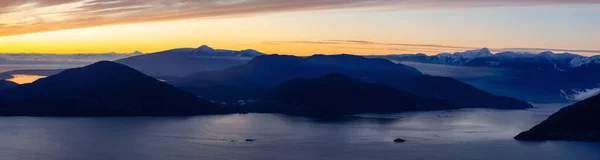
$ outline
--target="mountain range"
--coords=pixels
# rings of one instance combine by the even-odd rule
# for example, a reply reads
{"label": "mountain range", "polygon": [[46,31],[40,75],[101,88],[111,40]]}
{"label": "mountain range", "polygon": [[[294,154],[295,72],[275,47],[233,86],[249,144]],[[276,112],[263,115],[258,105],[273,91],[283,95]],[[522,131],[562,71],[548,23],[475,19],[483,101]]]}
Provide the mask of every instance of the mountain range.
{"label": "mountain range", "polygon": [[[234,51],[213,49],[207,46],[196,48],[175,49],[151,54],[139,55],[118,60],[97,62],[81,68],[40,70],[15,70],[0,74],[1,79],[17,74],[48,75],[30,84],[19,85],[5,80],[0,80],[0,116],[190,116],[204,114],[260,112],[324,117],[341,116],[363,113],[390,113],[412,111],[442,110],[464,108],[522,109],[533,107],[530,103],[506,96],[499,96],[484,90],[505,89],[513,92],[494,92],[521,97],[516,92],[527,94],[549,94],[558,89],[565,95],[565,89],[581,87],[591,87],[598,84],[600,75],[596,75],[599,65],[598,56],[588,57],[571,54],[555,54],[547,51],[539,54],[508,52],[493,54],[486,48],[450,54],[446,53],[433,56],[417,55],[359,56],[343,54],[339,55],[316,55],[305,57],[281,55],[268,55],[252,50]],[[537,126],[516,136],[515,139],[532,141],[553,140],[600,141],[599,122],[595,115],[599,113],[600,95],[596,95],[562,109]],[[476,79],[486,85],[469,85],[474,81],[425,74],[415,67],[415,62],[440,66],[501,69],[501,74]],[[246,106],[242,107],[229,104],[241,102]],[[162,78],[174,78],[165,82],[158,80]],[[458,72],[462,74],[473,74],[470,72]]]}
{"label": "mountain range", "polygon": [[[173,49],[154,53],[144,54],[140,52],[136,52],[132,54],[91,54],[93,55],[79,54],[69,55],[51,54],[47,55],[43,54],[35,54],[31,55],[23,54],[8,54],[0,55],[0,60],[2,60],[2,56],[11,57],[12,61],[18,61],[21,63],[48,63],[49,61],[53,63],[66,63],[79,62],[78,65],[86,65],[90,63],[105,60],[114,61],[126,65],[153,77],[163,80],[173,80],[198,72],[222,69],[246,63],[254,57],[264,55],[263,53],[250,49],[238,51],[229,50],[215,49],[205,45],[195,48],[185,48]],[[43,69],[24,69],[12,70],[0,73],[0,79],[10,79],[16,74],[48,76],[58,73],[65,69]]]}
{"label": "mountain range", "polygon": [[246,63],[254,57],[264,55],[263,53],[251,49],[238,51],[228,50],[217,50],[205,45],[203,45],[197,48],[182,48],[135,56],[114,61],[131,67],[151,76],[163,79],[168,80],[190,75],[197,72],[208,71],[228,68]]}
{"label": "mountain range", "polygon": [[[535,103],[555,103],[570,102],[584,99],[588,95],[593,95],[600,87],[600,75],[594,74],[600,65],[599,56],[588,57],[572,54],[556,54],[549,52],[545,52],[538,54],[519,52],[504,52],[493,54],[486,48],[453,53],[444,53],[432,56],[428,56],[423,54],[405,55],[368,56],[367,58],[386,59],[405,64],[415,68],[426,74],[447,77],[451,77],[485,91],[498,95],[512,97]],[[297,77],[288,73],[281,73],[282,76],[275,76],[270,84],[265,86],[254,84],[237,86],[217,84],[212,86],[210,81],[205,84],[180,84],[199,74],[220,74],[221,70],[239,70],[228,68],[254,66],[254,64],[246,65],[255,57],[266,55],[251,49],[239,51],[214,49],[205,45],[197,48],[181,48],[147,54],[140,54],[115,61],[129,66],[155,78],[166,81],[179,81],[172,83],[178,85],[186,85],[185,88],[193,92],[214,92],[205,94],[216,99],[234,99],[244,97],[238,95],[257,95],[265,89]],[[32,70],[17,70],[0,73],[0,79],[8,79],[17,74],[48,76],[58,73],[64,69],[34,69]],[[309,57],[309,59],[322,61],[313,64],[329,62],[322,54]],[[331,69],[331,66],[340,65],[332,63],[326,73],[335,73],[337,69]],[[307,78],[313,78],[324,75],[324,73],[318,74],[310,73]],[[214,76],[207,76],[215,81],[220,81]],[[364,77],[349,76],[363,80]],[[481,73],[485,76],[476,75]],[[246,83],[255,83],[247,81]]]}
{"label": "mountain range", "polygon": [[487,48],[481,48],[483,49],[469,50],[464,52],[446,53],[442,53],[430,56],[421,53],[419,54],[402,54],[394,55],[372,56],[369,57],[384,58],[396,61],[405,61],[427,63],[450,65],[478,67],[491,67],[504,68],[521,69],[543,71],[554,71],[563,72],[576,69],[587,66],[600,65],[600,55],[588,57],[576,54],[566,53],[557,54],[550,51],[541,52],[537,54],[525,52],[521,52],[505,51],[494,54]]}
{"label": "mountain range", "polygon": [[492,54],[489,49],[484,48],[477,50],[471,50],[463,52],[449,53],[443,53],[430,56],[423,54],[388,55],[380,56],[369,56],[372,58],[385,58],[400,63],[408,64],[428,73],[419,63],[428,64],[439,64],[438,69],[427,66],[431,70],[437,72],[447,66],[468,67],[472,69],[483,69],[488,68],[497,69],[501,69],[501,75],[466,79],[471,72],[461,72],[453,77],[487,91],[506,96],[510,96],[533,102],[547,103],[562,102],[567,102],[577,100],[573,98],[578,94],[584,91],[600,87],[600,75],[596,74],[600,67],[600,56],[595,56],[587,57],[568,53],[558,54],[550,52],[543,52],[538,54],[519,52],[503,52]]}
{"label": "mountain range", "polygon": [[[256,57],[246,64],[225,69],[202,72],[171,82],[181,88],[196,92],[201,98],[142,73],[125,65],[114,62],[103,61],[79,68],[67,69],[29,84],[18,85],[7,82],[5,87],[0,93],[0,115],[9,116],[186,116],[190,115],[245,112],[273,112],[286,114],[332,116],[360,113],[379,113],[483,107],[488,108],[513,109],[530,108],[530,104],[511,98],[497,96],[484,92],[451,78],[428,76],[411,67],[381,59],[372,59],[350,55],[318,55],[307,57],[268,55]],[[258,88],[237,96],[232,100],[257,98],[255,108],[224,108],[204,99],[221,100],[201,93],[219,93],[232,96],[231,91],[242,93],[249,88]],[[231,90],[220,90],[215,88],[227,86]]]}
{"label": "mountain range", "polygon": [[478,107],[512,109],[519,108],[528,108],[532,106],[525,102],[510,98],[493,95],[451,78],[438,77],[424,75],[415,68],[400,64],[396,64],[384,59],[373,59],[351,55],[317,55],[306,57],[302,57],[279,55],[268,55],[257,57],[245,64],[225,69],[196,73],[168,83],[193,93],[199,96],[218,101],[234,101],[248,99],[257,99],[267,90],[290,80],[301,78],[315,78],[334,73],[339,73],[364,82],[390,85],[395,88],[426,98],[436,99],[463,108],[474,108]]}

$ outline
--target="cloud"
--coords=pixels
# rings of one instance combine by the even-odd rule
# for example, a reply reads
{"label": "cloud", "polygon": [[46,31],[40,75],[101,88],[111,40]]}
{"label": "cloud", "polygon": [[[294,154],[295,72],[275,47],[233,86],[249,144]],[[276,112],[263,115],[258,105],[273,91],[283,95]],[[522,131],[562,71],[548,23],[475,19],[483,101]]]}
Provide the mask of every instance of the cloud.
{"label": "cloud", "polygon": [[544,48],[501,48],[499,49],[494,49],[494,50],[499,52],[502,51],[512,51],[531,52],[541,52],[545,51],[562,52],[583,53],[592,54],[596,54],[600,53],[600,50],[587,50],[569,49],[562,49]]}
{"label": "cloud", "polygon": [[[449,51],[456,51],[460,50],[475,49],[473,48],[464,47],[448,46],[439,45],[423,44],[413,44],[391,43],[369,41],[357,40],[324,40],[322,41],[264,41],[261,43],[270,45],[293,44],[300,44],[321,45],[325,45],[332,46],[340,48],[356,50],[372,51],[374,52],[380,53],[383,51],[389,53],[414,53],[418,52],[423,53],[437,53]],[[370,53],[375,54],[377,53]]]}
{"label": "cloud", "polygon": [[[320,41],[265,41],[261,43],[266,44],[274,45],[285,44],[306,44],[329,45],[337,46],[341,48],[347,48],[365,50],[373,50],[386,51],[392,53],[424,53],[433,54],[447,52],[455,52],[467,50],[478,49],[484,47],[476,47],[454,46],[445,45],[427,44],[411,44],[397,43],[381,42],[358,40],[324,40]],[[600,50],[592,50],[570,49],[537,48],[489,48],[493,52],[511,51],[526,52],[537,53],[545,51],[562,52],[567,52],[580,54],[587,55],[592,55],[600,53]]]}
{"label": "cloud", "polygon": [[591,88],[593,89],[577,90],[573,90],[574,93],[569,95],[566,95],[564,91],[562,91],[566,98],[570,100],[575,100],[577,101],[584,100],[586,99],[594,96],[600,94],[600,88]]}
{"label": "cloud", "polygon": [[[383,49],[391,51],[397,51],[401,50],[403,51],[413,49],[416,51],[418,50],[429,49],[441,50],[448,49],[454,50],[459,49],[459,50],[476,49],[473,47],[447,46],[446,45],[424,44],[413,44],[397,43],[377,42],[373,41],[355,40],[324,40],[322,41],[264,41],[263,44],[312,44],[331,45],[335,45],[356,46],[354,47],[363,46],[379,46],[377,49]],[[360,49],[375,49],[375,48],[364,48],[357,48]]]}
{"label": "cloud", "polygon": [[[172,20],[196,18],[207,18],[229,16],[246,16],[290,11],[358,8],[407,9],[454,7],[483,7],[506,6],[541,5],[596,4],[600,4],[599,0],[466,0],[455,0],[451,1],[445,0],[1,0],[0,5],[0,23],[9,24],[0,27],[0,36],[5,36],[47,31],[88,27],[106,25]],[[34,17],[39,17],[45,22],[35,25],[28,23],[18,23],[28,21]]]}

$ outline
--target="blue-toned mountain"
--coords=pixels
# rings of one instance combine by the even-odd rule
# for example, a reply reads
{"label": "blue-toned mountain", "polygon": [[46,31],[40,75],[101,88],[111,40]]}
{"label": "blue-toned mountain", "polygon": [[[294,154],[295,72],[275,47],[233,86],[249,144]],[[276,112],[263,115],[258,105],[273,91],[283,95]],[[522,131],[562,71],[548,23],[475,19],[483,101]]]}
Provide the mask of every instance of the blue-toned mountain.
{"label": "blue-toned mountain", "polygon": [[185,116],[203,114],[220,113],[220,109],[214,104],[206,100],[201,99],[189,93],[155,79],[127,66],[113,62],[103,61],[79,68],[68,69],[57,74],[26,84],[0,91],[0,115],[7,116]]}
{"label": "blue-toned mountain", "polygon": [[488,70],[484,68],[502,69],[502,72],[492,77],[479,77],[476,81],[472,78],[466,79],[472,73],[466,72],[452,76],[453,77],[491,92],[502,95],[515,97],[529,101],[536,102],[564,102],[574,100],[580,100],[573,98],[578,94],[587,90],[600,87],[600,74],[596,74],[600,71],[600,56],[593,56],[589,57],[568,53],[558,54],[551,52],[543,52],[538,54],[508,51],[492,54],[488,49],[484,49],[453,53],[445,53],[429,56],[422,54],[389,55],[381,56],[370,56],[373,58],[385,58],[400,63],[410,64],[426,73],[431,74],[440,73],[440,71],[445,69],[441,66],[437,69],[432,69],[431,65],[426,69],[417,63],[464,67],[470,67],[470,70]]}
{"label": "blue-toned mountain", "polygon": [[169,83],[206,98],[221,101],[235,101],[241,99],[257,99],[265,90],[281,84],[287,81],[299,78],[316,78],[333,73],[339,73],[360,81],[370,83],[386,84],[396,88],[422,97],[442,100],[464,108],[484,107],[489,108],[527,108],[532,106],[527,103],[510,98],[493,95],[451,78],[428,76],[424,75],[416,69],[402,64],[396,64],[386,59],[374,59],[351,55],[316,55],[308,57],[285,56],[279,55],[269,55],[255,58],[247,64],[216,71],[200,72]]}
{"label": "blue-toned mountain", "polygon": [[151,76],[162,79],[174,79],[190,75],[197,72],[216,70],[223,69],[247,63],[248,61],[257,56],[265,55],[262,53],[252,49],[238,51],[228,50],[218,50],[204,45],[198,48],[183,48],[164,51],[136,56],[115,61],[124,64]]}

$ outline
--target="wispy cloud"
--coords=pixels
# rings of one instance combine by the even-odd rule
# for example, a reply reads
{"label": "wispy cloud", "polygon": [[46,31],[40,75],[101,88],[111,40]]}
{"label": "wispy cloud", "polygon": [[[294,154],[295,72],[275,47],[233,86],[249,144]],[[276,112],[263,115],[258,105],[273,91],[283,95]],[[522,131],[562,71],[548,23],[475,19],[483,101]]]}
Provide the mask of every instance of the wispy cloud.
{"label": "wispy cloud", "polygon": [[579,100],[584,100],[586,99],[594,96],[600,94],[600,88],[591,88],[593,89],[576,90],[572,90],[573,94],[569,95],[565,93],[565,92],[561,90],[561,91],[567,99],[572,100],[581,101]]}
{"label": "wispy cloud", "polygon": [[555,52],[566,52],[577,53],[596,54],[600,54],[600,50],[587,50],[569,49],[565,49],[547,48],[500,48],[494,50],[499,52],[502,51],[512,51],[531,52],[552,51]]}
{"label": "wispy cloud", "polygon": [[362,8],[367,7],[387,9],[409,9],[455,7],[483,7],[506,6],[541,5],[599,4],[599,0],[455,0],[451,1],[445,0],[1,0],[0,5],[0,24],[6,24],[0,26],[0,36],[14,35],[55,30],[78,28],[106,25],[170,20],[196,18],[204,18],[228,16],[245,16],[290,11],[336,9],[349,8]]}
{"label": "wispy cloud", "polygon": [[[410,44],[398,43],[382,42],[358,40],[323,40],[321,41],[265,41],[261,43],[266,44],[274,45],[285,44],[296,44],[327,45],[336,46],[341,48],[345,48],[361,50],[384,51],[390,53],[398,54],[411,53],[422,53],[433,54],[447,52],[454,52],[481,48],[484,46],[478,47],[454,46],[431,44]],[[592,50],[570,49],[539,48],[489,48],[493,52],[512,51],[536,53],[547,51],[558,52],[567,52],[588,55],[600,54],[600,50]]]}

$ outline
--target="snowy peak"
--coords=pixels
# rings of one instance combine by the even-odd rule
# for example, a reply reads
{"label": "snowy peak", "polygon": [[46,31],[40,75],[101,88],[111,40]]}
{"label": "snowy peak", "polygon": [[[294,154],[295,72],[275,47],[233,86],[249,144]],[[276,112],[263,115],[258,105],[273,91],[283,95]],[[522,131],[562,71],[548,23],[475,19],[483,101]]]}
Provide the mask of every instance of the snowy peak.
{"label": "snowy peak", "polygon": [[[569,53],[555,53],[551,51],[547,51],[539,53],[520,52],[510,51],[504,51],[494,54],[487,48],[481,48],[483,49],[468,50],[463,52],[447,53],[442,53],[432,56],[421,54],[405,54],[400,56],[396,55],[382,56],[376,56],[379,58],[386,58],[395,61],[400,62],[404,61],[413,62],[452,65],[459,65],[485,67],[516,68],[517,69],[533,69],[541,71],[556,71],[563,72],[583,66],[597,65],[600,66],[600,55],[590,57]],[[523,66],[530,66],[528,67],[523,68]]]}
{"label": "snowy peak", "polygon": [[470,50],[463,52],[457,52],[452,55],[460,56],[464,58],[472,58],[481,57],[485,57],[493,55],[489,49],[487,48],[484,48],[475,50]]}
{"label": "snowy peak", "polygon": [[600,64],[600,55],[596,55],[598,56],[586,57],[578,57],[571,59],[570,63],[570,67],[574,68],[579,67],[590,64]]}

